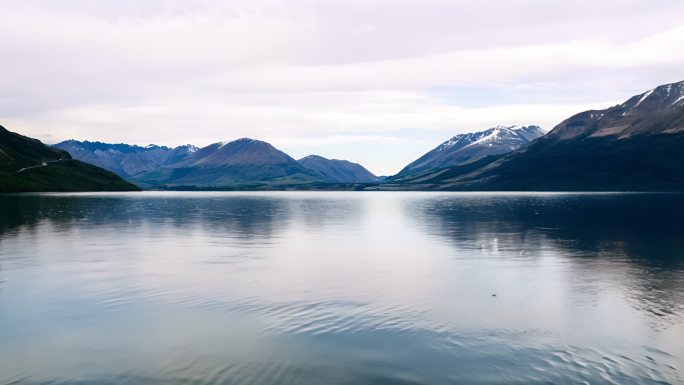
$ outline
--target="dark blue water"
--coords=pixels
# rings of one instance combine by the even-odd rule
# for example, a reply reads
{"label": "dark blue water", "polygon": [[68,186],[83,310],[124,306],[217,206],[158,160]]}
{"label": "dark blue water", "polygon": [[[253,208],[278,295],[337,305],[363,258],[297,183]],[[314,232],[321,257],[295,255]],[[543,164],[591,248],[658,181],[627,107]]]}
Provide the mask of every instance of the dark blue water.
{"label": "dark blue water", "polygon": [[483,194],[352,192],[206,193],[171,193],[0,195],[0,384],[598,384],[683,384],[684,376],[684,196],[647,194]]}

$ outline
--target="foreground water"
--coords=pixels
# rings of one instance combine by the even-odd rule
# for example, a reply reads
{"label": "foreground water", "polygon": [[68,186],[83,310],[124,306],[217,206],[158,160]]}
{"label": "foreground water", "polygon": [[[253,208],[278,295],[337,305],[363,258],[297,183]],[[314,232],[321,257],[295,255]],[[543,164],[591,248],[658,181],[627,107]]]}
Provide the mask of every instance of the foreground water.
{"label": "foreground water", "polygon": [[192,193],[0,195],[0,384],[616,384],[684,383],[684,196],[646,194],[481,194],[320,192],[242,193]]}

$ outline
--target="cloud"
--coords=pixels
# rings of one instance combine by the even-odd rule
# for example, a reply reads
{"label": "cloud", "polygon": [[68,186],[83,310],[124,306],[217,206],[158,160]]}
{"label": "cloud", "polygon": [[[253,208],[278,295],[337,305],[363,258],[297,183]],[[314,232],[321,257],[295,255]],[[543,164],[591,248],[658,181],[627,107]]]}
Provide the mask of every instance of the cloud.
{"label": "cloud", "polygon": [[[480,2],[469,1],[349,0],[153,1],[26,0],[21,2],[0,1],[0,90],[0,119],[8,128],[51,141],[72,138],[148,144],[206,143],[246,136],[275,141],[295,154],[311,148],[376,166],[376,172],[387,173],[414,159],[404,144],[416,141],[421,150],[457,133],[508,123],[537,123],[548,129],[569,115],[587,108],[603,108],[660,84],[683,79],[684,47],[684,2],[613,1],[541,2],[532,0]],[[374,144],[406,154],[394,157],[352,150]]]}

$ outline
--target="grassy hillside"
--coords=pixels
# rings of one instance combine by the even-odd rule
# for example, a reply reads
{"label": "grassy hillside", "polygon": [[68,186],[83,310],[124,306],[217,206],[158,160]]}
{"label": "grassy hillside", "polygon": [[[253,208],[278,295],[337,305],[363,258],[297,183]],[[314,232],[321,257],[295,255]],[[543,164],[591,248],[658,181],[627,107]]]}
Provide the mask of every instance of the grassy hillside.
{"label": "grassy hillside", "polygon": [[138,191],[138,187],[103,169],[75,160],[65,151],[51,148],[37,140],[13,133],[0,126],[0,192],[32,192],[55,191],[63,192],[74,191]]}

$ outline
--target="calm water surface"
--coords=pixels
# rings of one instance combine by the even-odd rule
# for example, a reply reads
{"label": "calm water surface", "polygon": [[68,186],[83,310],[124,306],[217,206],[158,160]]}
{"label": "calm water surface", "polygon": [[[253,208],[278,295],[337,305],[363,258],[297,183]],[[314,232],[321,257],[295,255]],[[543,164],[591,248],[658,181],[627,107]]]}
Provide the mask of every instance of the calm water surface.
{"label": "calm water surface", "polygon": [[626,194],[485,194],[348,192],[211,193],[183,193],[0,195],[0,384],[643,384],[684,384],[684,195]]}

